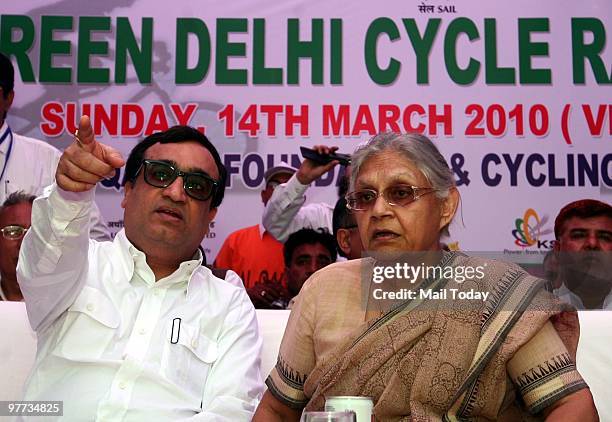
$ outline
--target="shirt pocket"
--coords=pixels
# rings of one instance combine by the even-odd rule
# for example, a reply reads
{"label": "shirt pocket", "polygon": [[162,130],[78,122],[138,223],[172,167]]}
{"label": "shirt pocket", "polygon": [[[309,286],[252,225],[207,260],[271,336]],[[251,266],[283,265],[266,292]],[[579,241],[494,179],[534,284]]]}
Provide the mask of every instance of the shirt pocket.
{"label": "shirt pocket", "polygon": [[190,395],[194,400],[195,405],[199,408],[203,395],[204,388],[210,370],[218,357],[218,343],[200,334],[198,327],[181,322],[179,327],[178,318],[168,322],[167,332],[160,370],[163,377]]}
{"label": "shirt pocket", "polygon": [[109,344],[114,339],[121,320],[120,315],[111,301],[100,291],[86,285],[68,310],[53,354],[71,360],[83,362],[99,361]]}

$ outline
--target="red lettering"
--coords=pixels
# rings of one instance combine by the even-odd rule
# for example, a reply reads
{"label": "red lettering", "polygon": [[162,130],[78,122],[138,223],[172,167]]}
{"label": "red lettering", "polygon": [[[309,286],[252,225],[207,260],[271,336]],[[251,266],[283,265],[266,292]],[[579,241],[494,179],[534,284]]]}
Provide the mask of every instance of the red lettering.
{"label": "red lettering", "polygon": [[77,106],[75,102],[69,102],[65,104],[65,114],[66,128],[69,133],[75,133],[76,129],[78,128],[78,124],[81,116],[77,116]]}
{"label": "red lettering", "polygon": [[376,130],[372,116],[368,105],[363,104],[359,106],[355,119],[355,123],[352,130],[351,135],[360,135],[362,131],[364,131],[371,135],[375,135]]}
{"label": "red lettering", "polygon": [[145,130],[145,137],[155,132],[164,131],[168,129],[168,123],[165,112],[164,106],[161,104],[154,104],[152,108],[151,112],[147,126]]}
{"label": "red lettering", "polygon": [[257,105],[250,105],[247,109],[244,114],[240,119],[238,123],[238,130],[244,132],[248,132],[248,137],[256,137],[260,128],[257,117]]}
{"label": "red lettering", "polygon": [[335,113],[335,109],[333,105],[325,104],[322,109],[323,115],[323,136],[330,136],[330,125],[331,127],[331,133],[334,137],[340,135],[341,128],[343,128],[342,133],[345,137],[349,135],[350,106],[346,104],[339,105],[337,114]]}
{"label": "red lettering", "polygon": [[421,116],[425,116],[425,110],[421,105],[417,104],[411,104],[405,108],[403,115],[403,125],[407,133],[408,132],[416,132],[421,134],[425,132],[426,127],[424,123],[420,123],[416,126],[413,126],[412,121],[412,115],[416,113]]}
{"label": "red lettering", "polygon": [[437,134],[437,124],[444,124],[444,135],[452,135],[452,108],[450,104],[444,104],[444,112],[441,114],[436,114],[436,105],[430,103],[429,108],[429,132],[432,136]]}
{"label": "red lettering", "polygon": [[219,110],[217,117],[219,121],[224,121],[224,130],[225,136],[234,137],[234,108],[233,104],[227,104],[220,112]]}
{"label": "red lettering", "polygon": [[62,134],[64,128],[62,116],[63,112],[62,104],[57,102],[49,102],[44,104],[41,111],[43,121],[40,125],[40,130],[45,136],[52,137],[56,137]]}
{"label": "red lettering", "polygon": [[397,123],[400,117],[400,110],[397,105],[389,104],[380,104],[379,107],[379,132],[391,131],[396,132],[402,132],[398,123]]}
{"label": "red lettering", "polygon": [[182,109],[180,104],[172,103],[170,106],[171,110],[174,115],[175,119],[179,125],[188,125],[198,107],[197,103],[190,103],[186,105],[184,109]]}
{"label": "red lettering", "polygon": [[94,121],[93,119],[94,132],[97,136],[102,135],[102,131],[103,127],[104,127],[109,136],[117,136],[118,124],[118,104],[110,104],[110,114],[107,113],[106,107],[102,104],[95,104],[94,107]]}
{"label": "red lettering", "polygon": [[589,130],[590,134],[594,136],[600,137],[602,134],[605,115],[607,111],[607,106],[601,103],[598,107],[597,114],[596,118],[594,115],[589,104],[583,104],[582,106],[583,112],[585,116]]}
{"label": "red lettering", "polygon": [[282,114],[283,110],[283,105],[261,105],[261,112],[267,114],[267,136],[276,136],[276,118],[277,114]]}
{"label": "red lettering", "polygon": [[486,117],[486,124],[490,134],[496,137],[498,137],[504,134],[506,130],[506,116],[504,108],[499,104],[493,104],[488,107]]}
{"label": "red lettering", "polygon": [[[144,114],[141,107],[137,104],[122,104],[122,122],[121,131],[122,135],[128,137],[132,137],[139,136],[142,132],[144,124]],[[132,120],[132,115],[136,119],[133,125],[130,124]]]}
{"label": "red lettering", "polygon": [[298,125],[300,130],[300,136],[308,136],[309,130],[309,114],[308,105],[300,105],[300,114],[294,114],[293,105],[286,105],[285,122],[285,130],[286,136],[294,136],[294,125]]}

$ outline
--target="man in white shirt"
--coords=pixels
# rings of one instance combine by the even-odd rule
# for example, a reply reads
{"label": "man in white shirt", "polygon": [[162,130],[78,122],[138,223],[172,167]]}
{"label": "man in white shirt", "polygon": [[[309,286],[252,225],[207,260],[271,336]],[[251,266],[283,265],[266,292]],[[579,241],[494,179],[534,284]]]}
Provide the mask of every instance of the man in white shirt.
{"label": "man in white shirt", "polygon": [[58,165],[55,184],[34,202],[31,229],[24,239],[18,265],[18,277],[25,300],[31,325],[38,335],[38,351],[34,369],[27,386],[25,400],[62,400],[67,419],[112,421],[157,421],[183,419],[209,421],[250,421],[263,391],[260,369],[261,340],[258,333],[255,311],[244,289],[217,278],[203,264],[199,246],[223,198],[226,173],[217,151],[204,135],[190,127],[180,126],[149,136],[135,147],[128,158],[124,179],[124,229],[117,234],[113,242],[99,242],[88,239],[86,228],[96,183],[124,164],[120,153],[94,140],[89,118],[85,116],[81,120],[75,142],[66,149]]}
{"label": "man in white shirt", "polygon": [[[326,203],[312,203],[304,206],[306,198],[304,194],[312,182],[334,168],[339,162],[334,160],[324,166],[308,159],[304,159],[296,173],[285,183],[278,186],[267,204],[262,217],[262,222],[265,229],[279,241],[284,243],[291,234],[303,228],[324,229],[331,233],[333,228],[332,223],[334,206]],[[350,165],[342,177],[337,196],[341,197],[347,193]],[[317,145],[313,147],[319,154],[327,155],[334,152],[339,148]]]}
{"label": "man in white shirt", "polygon": [[603,309],[612,310],[612,242],[612,205],[593,199],[584,199],[565,205],[556,217],[554,229],[556,240],[554,248],[558,265],[557,278],[553,284],[558,287],[552,291],[562,300],[580,309]]}
{"label": "man in white shirt", "polygon": [[[41,194],[43,189],[54,182],[55,171],[60,158],[61,152],[46,142],[23,136],[13,132],[6,121],[8,111],[12,105],[14,97],[14,67],[8,58],[0,52],[0,203],[3,203],[10,194],[19,191],[35,195]],[[98,207],[94,206],[91,216],[91,224],[90,228],[92,238],[99,240],[110,240],[110,233],[100,214]]]}

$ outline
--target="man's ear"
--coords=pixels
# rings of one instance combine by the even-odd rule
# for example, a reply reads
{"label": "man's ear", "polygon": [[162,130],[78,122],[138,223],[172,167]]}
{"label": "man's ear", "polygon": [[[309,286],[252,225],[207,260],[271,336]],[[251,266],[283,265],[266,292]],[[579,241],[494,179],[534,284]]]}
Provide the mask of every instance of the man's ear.
{"label": "man's ear", "polygon": [[440,222],[439,229],[446,227],[452,220],[457,210],[460,199],[460,195],[456,187],[452,187],[449,191],[448,197],[441,199]]}
{"label": "man's ear", "polygon": [[126,183],[123,188],[124,188],[124,195],[121,202],[121,207],[125,209],[127,200],[130,193],[133,188],[133,183],[131,182],[126,182]]}
{"label": "man's ear", "polygon": [[336,238],[337,244],[344,254],[345,258],[349,256],[351,252],[350,230],[345,229],[341,228],[337,230]]}
{"label": "man's ear", "polygon": [[206,232],[207,233],[208,233],[210,225],[210,221],[211,223],[214,219],[217,213],[218,209],[216,206],[215,208],[211,208],[208,212],[209,227],[207,227]]}
{"label": "man's ear", "polygon": [[7,99],[8,107],[9,108],[11,107],[14,99],[14,90],[11,90],[8,95]]}

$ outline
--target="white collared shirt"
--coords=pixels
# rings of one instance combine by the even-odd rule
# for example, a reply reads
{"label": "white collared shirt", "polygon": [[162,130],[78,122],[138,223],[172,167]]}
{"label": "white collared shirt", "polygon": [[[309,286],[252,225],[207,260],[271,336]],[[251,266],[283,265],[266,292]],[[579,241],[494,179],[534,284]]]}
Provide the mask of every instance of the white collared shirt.
{"label": "white collared shirt", "polygon": [[[11,135],[7,136],[0,146],[0,172],[6,167],[4,174],[0,182],[0,206],[10,194],[22,190],[27,194],[40,195],[45,187],[54,183],[57,165],[61,156],[61,152],[48,143],[35,139],[23,136],[12,131],[12,146],[9,157],[9,146],[11,142]],[[98,240],[110,240],[110,233],[100,214],[99,208],[95,205],[91,217],[91,237]],[[9,127],[6,121],[0,128],[0,139],[7,133]]]}
{"label": "white collared shirt", "polygon": [[[573,306],[579,310],[584,310],[586,309],[580,297],[567,288],[566,284],[562,284],[559,288],[553,290],[553,294],[560,300]],[[602,304],[602,310],[612,310],[612,290],[604,300]]]}
{"label": "white collared shirt", "polygon": [[145,256],[130,243],[122,229],[111,243],[88,240],[85,229],[94,192],[78,194],[62,191],[54,185],[34,202],[32,228],[24,239],[19,258],[18,277],[25,300],[31,326],[38,333],[38,350],[35,366],[27,386],[25,400],[63,400],[66,420],[133,421],[158,421],[188,418],[210,421],[250,421],[263,391],[260,369],[261,340],[258,333],[255,311],[244,289],[217,278],[201,263],[202,257],[182,263],[173,274],[156,282]]}
{"label": "white collared shirt", "polygon": [[264,228],[275,238],[283,244],[291,234],[303,228],[314,228],[312,229],[325,228],[331,235],[332,231],[333,206],[326,203],[315,203],[303,205],[306,199],[304,195],[309,185],[302,185],[297,178],[295,173],[287,182],[276,187],[263,213],[262,221]]}

